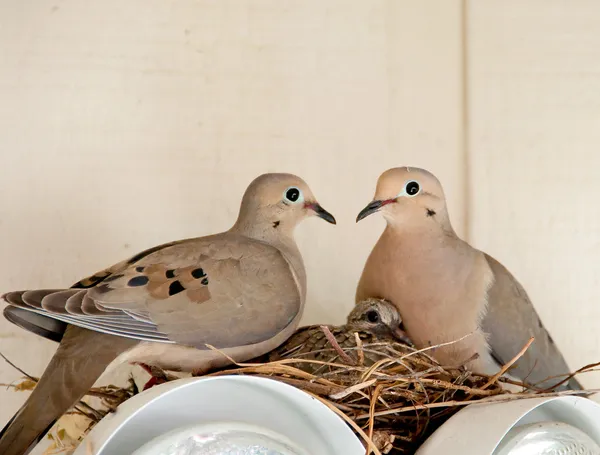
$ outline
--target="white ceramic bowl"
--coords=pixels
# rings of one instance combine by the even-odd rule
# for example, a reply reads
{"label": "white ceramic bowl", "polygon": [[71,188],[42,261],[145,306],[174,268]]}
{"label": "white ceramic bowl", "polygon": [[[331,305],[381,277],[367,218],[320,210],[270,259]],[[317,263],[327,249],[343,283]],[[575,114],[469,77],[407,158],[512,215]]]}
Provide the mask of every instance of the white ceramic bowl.
{"label": "white ceramic bowl", "polygon": [[600,454],[600,446],[588,435],[572,425],[562,422],[540,422],[515,426],[509,431],[495,450],[495,455],[510,455],[535,453],[541,455],[596,455]]}
{"label": "white ceramic bowl", "polygon": [[[505,453],[509,445],[517,446],[514,436],[522,432],[524,426],[535,424],[548,434],[568,430],[573,436],[582,431],[592,441],[587,452],[557,451],[550,453],[579,454],[595,453],[593,445],[600,444],[600,405],[587,398],[572,396],[561,397],[522,399],[503,403],[470,405],[455,414],[424,442],[415,455],[462,454],[497,455]],[[538,454],[544,452],[534,451],[526,451],[522,453]],[[552,423],[566,424],[553,427]]]}
{"label": "white ceramic bowl", "polygon": [[269,435],[290,441],[293,445],[311,455],[364,455],[365,451],[361,442],[343,420],[318,400],[296,388],[277,381],[258,377],[232,375],[208,378],[195,378],[181,379],[156,386],[127,400],[117,410],[100,421],[76,450],[74,455],[88,455],[87,447],[91,445],[94,455],[130,455],[152,440],[164,436],[166,440],[179,430],[190,431],[190,427],[227,423],[233,428],[240,425],[248,425],[264,429]]}

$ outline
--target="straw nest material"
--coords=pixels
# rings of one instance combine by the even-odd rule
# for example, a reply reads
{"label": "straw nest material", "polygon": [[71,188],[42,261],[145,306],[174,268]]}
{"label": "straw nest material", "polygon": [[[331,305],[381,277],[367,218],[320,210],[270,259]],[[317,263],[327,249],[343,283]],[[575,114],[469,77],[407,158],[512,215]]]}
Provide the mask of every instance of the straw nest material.
{"label": "straw nest material", "polygon": [[[446,367],[440,365],[428,354],[428,350],[416,350],[404,344],[382,342],[363,344],[357,335],[356,346],[343,349],[337,344],[328,327],[320,326],[330,341],[327,350],[319,352],[319,358],[326,354],[327,361],[307,360],[311,353],[296,355],[289,353],[279,360],[263,363],[243,363],[205,376],[233,375],[254,375],[273,379],[292,385],[314,396],[345,420],[364,443],[366,454],[411,454],[436,429],[463,406],[475,402],[497,402],[543,396],[573,393],[569,392],[550,393],[534,389],[517,382],[511,382],[524,388],[521,393],[510,393],[503,389],[501,383],[509,381],[500,377],[525,351],[533,340],[528,343],[518,355],[494,376],[474,375],[460,366]],[[63,429],[53,434],[54,446],[47,454],[71,453],[83,437],[103,416],[112,411],[120,404],[139,392],[135,382],[131,380],[129,386],[124,388],[113,386],[92,389],[89,394],[97,399],[95,406],[82,402],[71,412],[84,416],[89,425],[77,435],[67,435]],[[158,383],[182,377],[169,372],[153,369],[153,376]],[[24,382],[13,387],[23,390],[32,388],[38,378],[28,377]],[[365,358],[372,358],[374,353],[381,359],[369,366]],[[597,365],[591,365],[578,371],[593,369]]]}

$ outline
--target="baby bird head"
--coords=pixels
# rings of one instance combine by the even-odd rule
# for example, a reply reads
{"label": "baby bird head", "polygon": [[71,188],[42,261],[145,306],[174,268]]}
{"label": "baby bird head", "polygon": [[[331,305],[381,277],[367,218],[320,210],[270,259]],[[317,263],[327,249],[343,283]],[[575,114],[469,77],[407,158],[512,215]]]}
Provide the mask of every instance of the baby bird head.
{"label": "baby bird head", "polygon": [[381,299],[369,298],[356,304],[347,317],[347,326],[351,329],[369,332],[380,338],[392,338],[406,343],[408,340],[406,334],[402,328],[402,320],[400,314],[395,306],[388,301]]}

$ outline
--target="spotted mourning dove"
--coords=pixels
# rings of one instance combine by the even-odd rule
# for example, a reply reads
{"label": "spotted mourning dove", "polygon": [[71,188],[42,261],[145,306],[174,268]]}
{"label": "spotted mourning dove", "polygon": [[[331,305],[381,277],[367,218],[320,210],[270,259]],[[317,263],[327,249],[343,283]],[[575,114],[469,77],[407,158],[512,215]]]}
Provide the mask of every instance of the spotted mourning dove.
{"label": "spotted mourning dove", "polygon": [[[357,348],[356,333],[364,345],[382,342],[394,342],[412,345],[402,327],[402,321],[396,307],[385,300],[370,298],[356,304],[348,316],[346,324],[339,326],[326,326],[325,330],[319,325],[306,326],[301,328],[282,345],[267,355],[263,361],[273,361],[285,358],[295,358],[325,362],[337,362],[339,354],[328,339],[327,330],[341,349]],[[314,373],[324,368],[321,364],[300,362],[292,366],[307,372]],[[369,366],[382,358],[376,351],[364,350],[364,365]]]}
{"label": "spotted mourning dove", "polygon": [[[542,323],[527,294],[521,285],[504,266],[488,255],[474,248],[457,236],[451,225],[442,186],[435,176],[425,170],[411,167],[392,168],[383,173],[378,180],[374,200],[359,213],[357,222],[375,212],[381,212],[387,222],[387,226],[368,258],[357,288],[356,300],[360,301],[368,297],[384,298],[394,303],[399,309],[406,331],[418,349],[466,338],[457,343],[435,349],[432,354],[441,364],[454,365],[466,361],[476,353],[479,357],[466,365],[476,372],[493,375],[523,349],[531,336],[535,337],[535,341],[509,372],[513,377],[535,384],[557,375],[564,375],[570,372],[565,360]],[[581,385],[572,378],[566,386],[572,389],[581,389]],[[543,382],[544,388],[554,385],[563,378]]]}
{"label": "spotted mourning dove", "polygon": [[10,305],[3,312],[7,319],[24,328],[61,343],[31,396],[0,434],[0,453],[4,455],[21,455],[27,453],[60,416],[79,400],[111,363],[137,362],[170,370],[205,371],[229,364],[222,352],[237,361],[244,361],[267,352],[284,342],[297,329],[303,310],[306,293],[306,277],[302,258],[293,237],[294,228],[303,219],[315,215],[335,225],[335,218],[319,205],[305,182],[291,174],[264,174],[250,184],[243,197],[237,221],[229,231],[214,235],[178,241],[151,248],[80,281],[68,289],[38,290],[10,292],[1,297]]}

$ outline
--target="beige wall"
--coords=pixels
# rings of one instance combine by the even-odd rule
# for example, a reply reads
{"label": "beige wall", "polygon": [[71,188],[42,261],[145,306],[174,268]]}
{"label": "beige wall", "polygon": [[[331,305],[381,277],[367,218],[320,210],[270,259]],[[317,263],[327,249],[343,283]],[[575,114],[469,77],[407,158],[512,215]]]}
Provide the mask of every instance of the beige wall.
{"label": "beige wall", "polygon": [[[600,248],[596,235],[600,222],[594,165],[600,161],[594,151],[600,113],[598,60],[600,8],[595,2],[580,2],[582,8],[569,8],[567,2],[500,2],[469,2],[466,14],[460,0],[380,1],[131,1],[79,2],[72,0],[0,1],[0,291],[29,287],[62,286],[154,243],[226,229],[234,221],[241,193],[252,178],[265,171],[289,171],[305,177],[323,205],[339,218],[337,228],[312,219],[298,229],[298,239],[308,267],[310,289],[305,322],[341,322],[352,303],[355,285],[364,261],[384,222],[375,218],[355,226],[355,215],[371,198],[378,173],[389,167],[406,164],[432,169],[444,183],[454,224],[459,232],[506,263],[528,288],[542,316],[573,367],[599,359],[594,293],[600,285],[594,275]],[[0,321],[0,350],[32,374],[40,374],[55,346]],[[0,424],[17,409],[24,396],[0,390]],[[0,383],[20,376],[0,363]]]}
{"label": "beige wall", "polygon": [[[600,3],[591,0],[578,2],[533,0],[508,2],[497,1],[469,1],[468,20],[468,152],[470,170],[469,221],[471,242],[503,261],[522,281],[548,329],[574,369],[600,360],[600,306],[598,302],[600,291],[600,153]],[[583,385],[600,387],[600,375],[582,377]]]}

